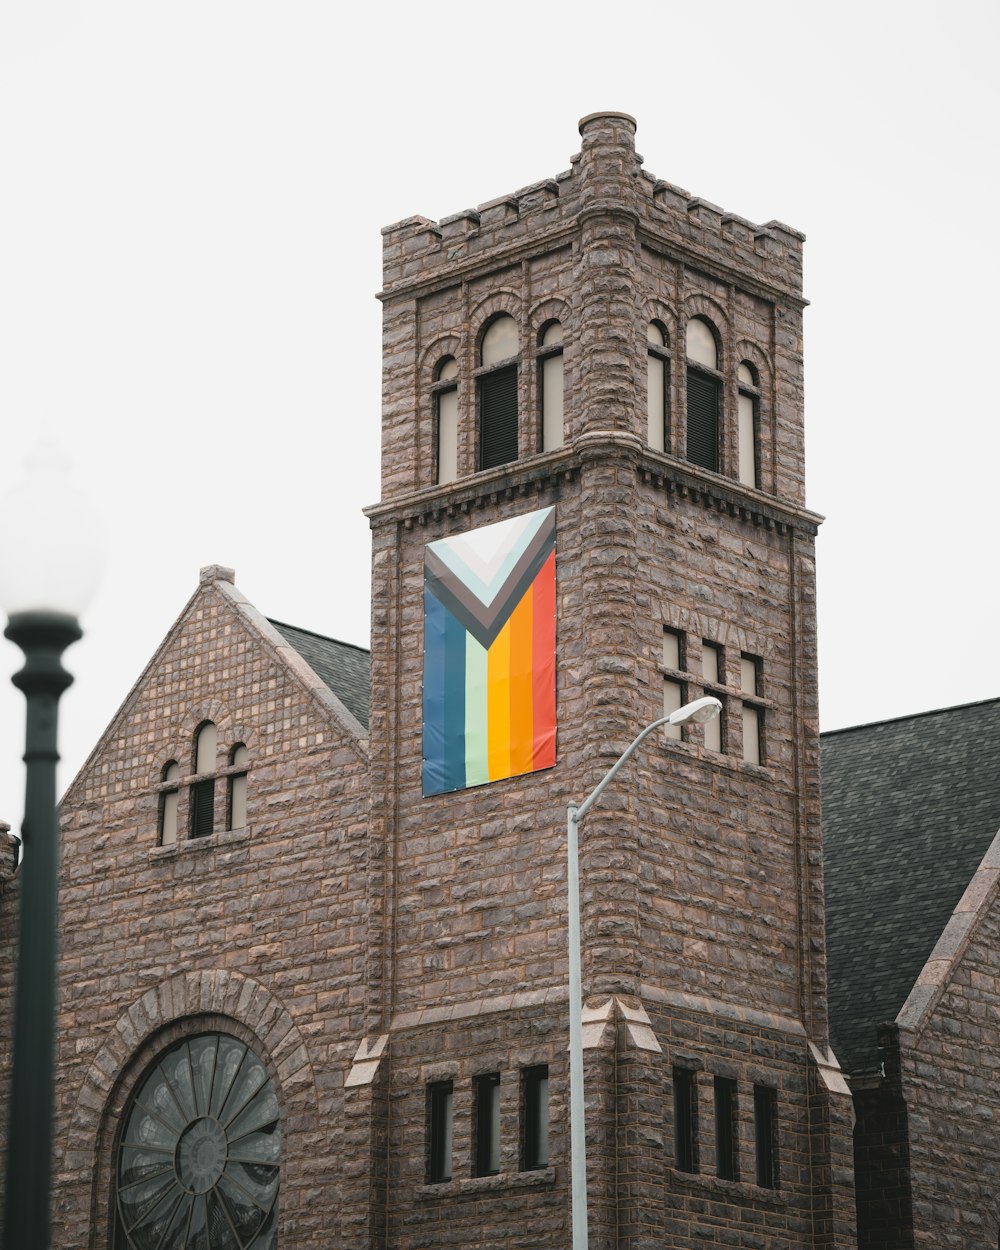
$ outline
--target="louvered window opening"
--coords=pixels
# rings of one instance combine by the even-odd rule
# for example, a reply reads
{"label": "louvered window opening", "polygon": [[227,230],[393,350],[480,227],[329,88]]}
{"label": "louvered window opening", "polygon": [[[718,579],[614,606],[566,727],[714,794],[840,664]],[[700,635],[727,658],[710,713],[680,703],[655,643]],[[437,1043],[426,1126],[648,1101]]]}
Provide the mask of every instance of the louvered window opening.
{"label": "louvered window opening", "polygon": [[694,370],[689,370],[687,377],[687,459],[698,466],[715,472],[719,472],[719,412],[720,386],[719,381]]}
{"label": "louvered window opening", "polygon": [[518,460],[518,404],[517,400],[518,372],[515,364],[484,375],[479,381],[480,403],[480,468],[484,470]]}
{"label": "louvered window opening", "polygon": [[195,783],[191,788],[191,838],[209,837],[214,831],[214,813],[215,783],[213,778]]}
{"label": "louvered window opening", "polygon": [[714,1080],[715,1121],[716,1137],[716,1174],[720,1179],[737,1180],[737,1084],[735,1080],[716,1076]]}

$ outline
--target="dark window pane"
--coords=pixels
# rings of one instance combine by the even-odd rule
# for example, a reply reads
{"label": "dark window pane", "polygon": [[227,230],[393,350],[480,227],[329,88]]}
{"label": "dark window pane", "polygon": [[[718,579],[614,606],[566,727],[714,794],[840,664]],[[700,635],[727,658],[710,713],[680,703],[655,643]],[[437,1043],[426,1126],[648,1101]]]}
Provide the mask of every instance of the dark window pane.
{"label": "dark window pane", "polygon": [[499,1173],[500,1125],[500,1077],[498,1073],[492,1073],[476,1078],[475,1136],[476,1144],[476,1176],[492,1175]]}
{"label": "dark window pane", "polygon": [[720,386],[718,380],[690,369],[687,375],[688,403],[687,438],[687,460],[708,470],[719,471],[719,408]]}
{"label": "dark window pane", "polygon": [[453,1085],[451,1081],[434,1083],[428,1087],[428,1180],[433,1183],[451,1181],[452,1172]]}
{"label": "dark window pane", "polygon": [[738,1179],[737,1166],[736,1132],[737,1120],[737,1086],[734,1080],[716,1076],[714,1084],[716,1141],[716,1173],[721,1179],[734,1180]]}
{"label": "dark window pane", "polygon": [[485,375],[479,381],[480,403],[480,468],[486,469],[514,461],[518,458],[517,366],[510,366]]}
{"label": "dark window pane", "polygon": [[697,1094],[695,1073],[690,1070],[675,1067],[673,1071],[675,1166],[679,1171],[698,1172],[697,1146]]}
{"label": "dark window pane", "polygon": [[548,1167],[548,1066],[542,1065],[524,1070],[524,1122],[523,1167],[526,1171]]}
{"label": "dark window pane", "polygon": [[771,1087],[755,1086],[754,1097],[757,1184],[762,1187],[773,1188],[777,1187],[777,1091]]}

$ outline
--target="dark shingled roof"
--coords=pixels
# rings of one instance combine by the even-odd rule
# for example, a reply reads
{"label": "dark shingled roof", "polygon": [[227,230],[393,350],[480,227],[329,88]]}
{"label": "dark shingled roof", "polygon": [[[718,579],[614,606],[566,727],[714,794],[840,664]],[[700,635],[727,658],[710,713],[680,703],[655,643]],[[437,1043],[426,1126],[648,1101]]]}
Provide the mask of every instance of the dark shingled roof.
{"label": "dark shingled roof", "polygon": [[991,700],[824,734],[821,739],[823,816],[830,1018],[833,1047],[842,1067],[851,1074],[878,1070],[876,1025],[894,1020],[1000,825],[1000,700]]}
{"label": "dark shingled roof", "polygon": [[364,727],[368,730],[370,707],[370,652],[364,649],[345,643],[269,618],[270,622],[281,634]]}

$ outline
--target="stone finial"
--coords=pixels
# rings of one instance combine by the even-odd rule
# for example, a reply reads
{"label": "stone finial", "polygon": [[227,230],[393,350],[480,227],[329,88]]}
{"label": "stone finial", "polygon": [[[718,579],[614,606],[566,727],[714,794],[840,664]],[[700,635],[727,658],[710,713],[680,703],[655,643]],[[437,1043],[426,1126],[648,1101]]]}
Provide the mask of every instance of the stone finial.
{"label": "stone finial", "polygon": [[235,585],[235,570],[218,564],[213,564],[200,568],[199,584],[210,584],[216,582],[227,582]]}
{"label": "stone finial", "polygon": [[592,113],[581,118],[578,124],[579,131],[583,136],[588,129],[612,125],[616,122],[625,122],[634,136],[637,126],[636,120],[632,115],[622,112],[609,111]]}

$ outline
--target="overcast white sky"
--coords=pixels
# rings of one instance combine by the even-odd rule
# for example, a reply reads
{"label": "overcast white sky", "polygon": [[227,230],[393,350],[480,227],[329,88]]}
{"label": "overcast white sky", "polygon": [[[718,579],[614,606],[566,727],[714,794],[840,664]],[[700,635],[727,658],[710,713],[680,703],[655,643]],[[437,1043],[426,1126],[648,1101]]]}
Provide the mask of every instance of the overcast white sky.
{"label": "overcast white sky", "polygon": [[[825,729],[1000,695],[993,643],[1000,606],[995,554],[997,411],[994,373],[998,264],[996,201],[999,5],[981,1],[685,3],[335,6],[330,0],[78,0],[6,0],[0,25],[0,501],[20,476],[23,457],[42,425],[56,434],[109,523],[108,567],[100,594],[83,620],[88,635],[66,655],[77,682],[63,699],[61,788],[68,783],[211,562],[235,566],[238,584],[262,612],[351,642],[368,643],[368,528],[360,509],[378,498],[380,226],[417,212],[436,219],[568,168],[581,115],[610,107],[638,117],[637,145],[650,171],[753,221],[778,218],[806,232],[808,504],[828,517],[819,537],[821,696]],[[7,683],[21,653],[5,641],[0,646],[0,816],[19,828],[23,804],[23,698]],[[18,542],[18,516],[3,514],[0,546]]]}

